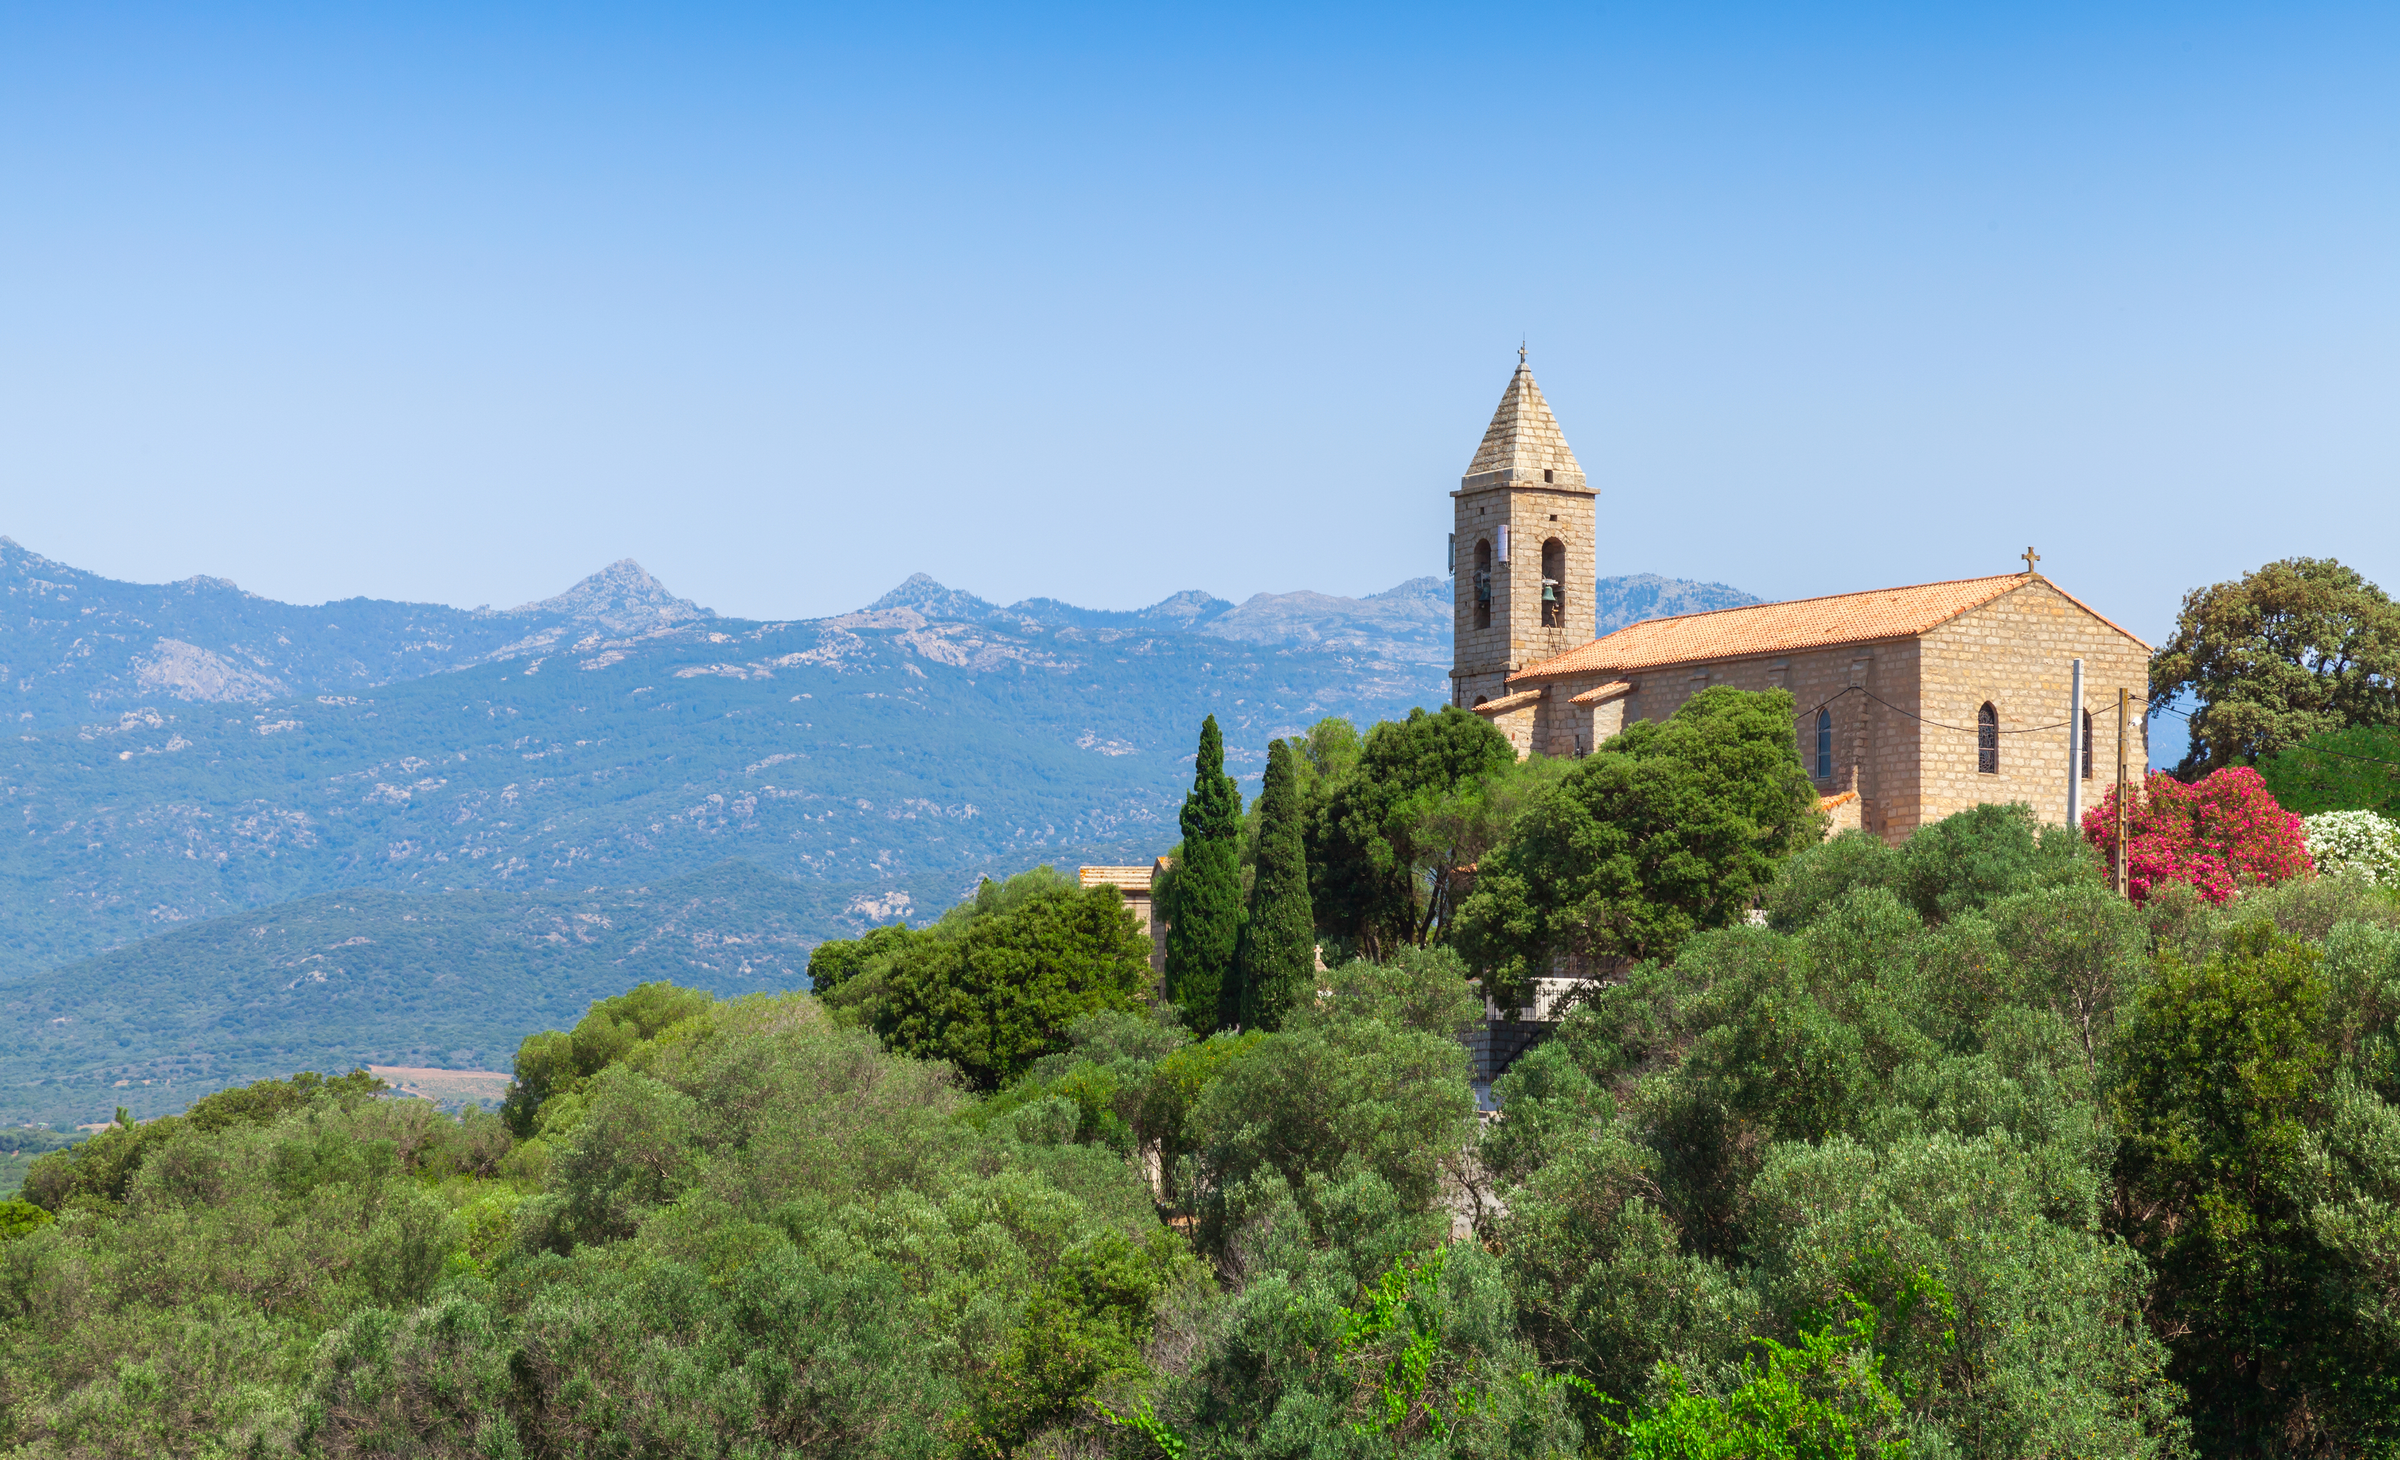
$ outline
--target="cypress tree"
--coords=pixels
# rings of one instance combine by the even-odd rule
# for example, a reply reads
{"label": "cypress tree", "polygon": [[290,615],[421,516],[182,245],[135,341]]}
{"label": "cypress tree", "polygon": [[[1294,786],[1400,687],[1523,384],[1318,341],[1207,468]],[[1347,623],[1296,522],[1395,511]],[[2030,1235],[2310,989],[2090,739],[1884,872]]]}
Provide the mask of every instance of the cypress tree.
{"label": "cypress tree", "polygon": [[1239,975],[1241,1006],[1238,1020],[1244,1028],[1277,1030],[1290,1010],[1315,996],[1315,938],[1303,839],[1302,814],[1290,748],[1281,739],[1271,743],[1261,802],[1261,819],[1248,916],[1243,932]]}
{"label": "cypress tree", "polygon": [[1239,866],[1242,802],[1237,786],[1224,772],[1221,732],[1212,714],[1203,722],[1196,759],[1194,783],[1180,813],[1182,847],[1168,937],[1166,975],[1169,992],[1195,1032],[1217,1028],[1221,992],[1231,975],[1242,914]]}

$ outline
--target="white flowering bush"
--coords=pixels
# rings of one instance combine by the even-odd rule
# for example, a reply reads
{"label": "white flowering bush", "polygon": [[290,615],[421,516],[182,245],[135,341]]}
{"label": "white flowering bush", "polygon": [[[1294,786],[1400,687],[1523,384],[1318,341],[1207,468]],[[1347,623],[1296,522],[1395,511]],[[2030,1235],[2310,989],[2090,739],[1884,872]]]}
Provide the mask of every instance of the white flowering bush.
{"label": "white flowering bush", "polygon": [[2302,833],[2311,859],[2322,876],[2354,871],[2381,885],[2400,885],[2400,825],[2374,811],[2332,811],[2302,818]]}

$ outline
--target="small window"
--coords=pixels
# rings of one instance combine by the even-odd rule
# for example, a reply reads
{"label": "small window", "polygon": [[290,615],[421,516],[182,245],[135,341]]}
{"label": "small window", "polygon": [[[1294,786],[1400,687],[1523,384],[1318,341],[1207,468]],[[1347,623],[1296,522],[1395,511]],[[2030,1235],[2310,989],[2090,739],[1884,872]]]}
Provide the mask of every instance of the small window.
{"label": "small window", "polygon": [[1985,702],[1978,713],[1978,769],[1980,773],[1997,774],[1999,770],[1999,731],[1997,711],[1993,704]]}
{"label": "small window", "polygon": [[1816,728],[1815,775],[1818,780],[1830,780],[1833,774],[1833,723],[1829,708],[1821,708],[1817,715]]}
{"label": "small window", "polygon": [[1554,469],[1545,469],[1543,474],[1545,483],[1554,483]]}
{"label": "small window", "polygon": [[1474,594],[1474,628],[1487,629],[1491,626],[1492,606],[1492,547],[1488,540],[1478,539],[1475,549],[1475,570],[1472,586]]}
{"label": "small window", "polygon": [[2081,778],[2092,779],[2094,768],[2093,722],[2091,712],[2087,709],[2082,712],[2081,739]]}

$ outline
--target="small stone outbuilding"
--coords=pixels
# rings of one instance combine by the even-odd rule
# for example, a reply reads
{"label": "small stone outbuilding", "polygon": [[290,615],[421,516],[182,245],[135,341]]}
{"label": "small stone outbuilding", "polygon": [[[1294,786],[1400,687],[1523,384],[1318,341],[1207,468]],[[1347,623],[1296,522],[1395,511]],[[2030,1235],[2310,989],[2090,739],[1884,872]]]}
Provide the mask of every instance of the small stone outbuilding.
{"label": "small stone outbuilding", "polygon": [[1154,976],[1164,979],[1166,923],[1154,917],[1156,879],[1168,868],[1168,859],[1162,855],[1149,865],[1125,866],[1084,866],[1079,869],[1079,884],[1085,888],[1106,885],[1118,888],[1138,927],[1151,941],[1151,964]]}

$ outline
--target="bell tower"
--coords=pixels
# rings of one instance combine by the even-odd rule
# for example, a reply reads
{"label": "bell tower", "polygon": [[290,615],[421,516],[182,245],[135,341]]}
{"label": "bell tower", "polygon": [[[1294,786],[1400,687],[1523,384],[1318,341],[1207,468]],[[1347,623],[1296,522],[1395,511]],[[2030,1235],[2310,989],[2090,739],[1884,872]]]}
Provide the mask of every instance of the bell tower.
{"label": "bell tower", "polygon": [[1596,499],[1520,351],[1520,361],[1453,499],[1454,655],[1452,703],[1466,708],[1504,695],[1507,674],[1593,639]]}

